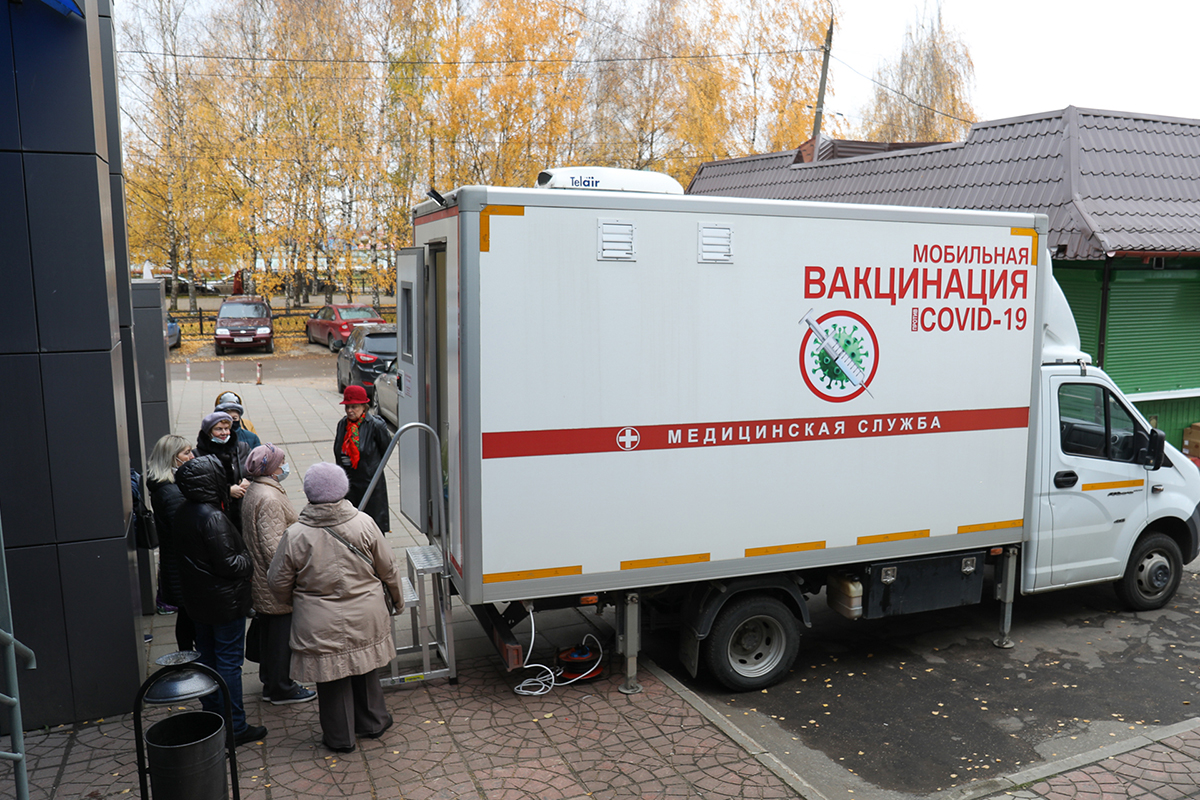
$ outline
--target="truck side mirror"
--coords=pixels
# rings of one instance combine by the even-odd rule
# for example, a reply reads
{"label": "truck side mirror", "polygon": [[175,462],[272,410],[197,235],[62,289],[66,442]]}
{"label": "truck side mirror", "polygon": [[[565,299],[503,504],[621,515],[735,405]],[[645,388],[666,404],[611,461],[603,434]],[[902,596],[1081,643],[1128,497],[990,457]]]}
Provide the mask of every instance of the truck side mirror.
{"label": "truck side mirror", "polygon": [[1140,432],[1137,434],[1138,442],[1137,460],[1147,471],[1154,471],[1161,468],[1164,456],[1165,440],[1165,434],[1160,429],[1150,429],[1149,435]]}

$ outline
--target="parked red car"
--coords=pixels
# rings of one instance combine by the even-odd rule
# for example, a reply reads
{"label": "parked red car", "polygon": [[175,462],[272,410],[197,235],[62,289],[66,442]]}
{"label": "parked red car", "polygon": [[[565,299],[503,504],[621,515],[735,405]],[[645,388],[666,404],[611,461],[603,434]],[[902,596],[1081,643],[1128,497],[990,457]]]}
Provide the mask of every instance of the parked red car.
{"label": "parked red car", "polygon": [[222,303],[218,315],[214,337],[215,353],[219,355],[232,348],[245,348],[262,347],[266,353],[274,352],[272,311],[269,305],[262,297],[254,295],[236,295],[230,297]]}
{"label": "parked red car", "polygon": [[306,332],[309,343],[326,344],[331,351],[337,351],[345,344],[356,326],[367,324],[382,324],[386,322],[372,306],[365,304],[333,304],[325,306],[315,313],[306,321]]}

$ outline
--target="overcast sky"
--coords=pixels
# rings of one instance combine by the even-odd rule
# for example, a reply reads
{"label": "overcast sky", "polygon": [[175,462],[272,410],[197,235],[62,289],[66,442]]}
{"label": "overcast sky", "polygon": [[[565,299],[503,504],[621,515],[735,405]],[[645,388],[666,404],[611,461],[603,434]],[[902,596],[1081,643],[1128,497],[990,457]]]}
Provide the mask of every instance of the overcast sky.
{"label": "overcast sky", "polygon": [[[974,106],[980,120],[999,119],[1073,106],[1200,119],[1200,87],[1195,86],[1200,56],[1200,4],[1193,0],[966,0],[942,0],[943,22],[966,43],[975,64]],[[902,45],[906,24],[913,22],[924,4],[919,0],[840,0],[841,14],[835,23],[830,74],[836,90],[826,112],[841,112],[857,124],[863,106],[872,99],[873,85],[869,80],[881,59],[897,57]]]}

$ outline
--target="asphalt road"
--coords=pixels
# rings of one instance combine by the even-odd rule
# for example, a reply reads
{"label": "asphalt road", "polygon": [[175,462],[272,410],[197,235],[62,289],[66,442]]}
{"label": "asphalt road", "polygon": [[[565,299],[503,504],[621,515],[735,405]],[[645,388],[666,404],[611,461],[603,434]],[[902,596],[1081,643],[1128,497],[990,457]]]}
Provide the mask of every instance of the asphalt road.
{"label": "asphalt road", "polygon": [[266,384],[301,385],[327,388],[336,392],[336,355],[323,346],[301,342],[289,343],[287,352],[277,352],[271,355],[256,351],[227,355],[217,359],[210,344],[187,359],[173,352],[170,367],[171,380],[186,380],[189,370],[192,380],[220,380],[222,363],[225,371],[225,381],[233,383],[255,383],[258,377],[258,365],[261,365],[262,382]]}
{"label": "asphalt road", "polygon": [[1028,768],[1133,737],[1150,727],[1175,723],[1199,715],[1197,664],[1200,653],[1200,576],[1188,571],[1175,600],[1162,611],[1138,613],[1123,610],[1107,584],[1017,599],[1014,609],[1013,650],[995,648],[1001,606],[992,600],[972,607],[910,615],[889,620],[849,621],[826,607],[823,594],[809,600],[814,626],[803,634],[798,659],[788,679],[764,692],[729,694],[703,675],[695,681],[676,662],[670,642],[659,635],[651,656],[829,797],[887,798],[920,795]]}

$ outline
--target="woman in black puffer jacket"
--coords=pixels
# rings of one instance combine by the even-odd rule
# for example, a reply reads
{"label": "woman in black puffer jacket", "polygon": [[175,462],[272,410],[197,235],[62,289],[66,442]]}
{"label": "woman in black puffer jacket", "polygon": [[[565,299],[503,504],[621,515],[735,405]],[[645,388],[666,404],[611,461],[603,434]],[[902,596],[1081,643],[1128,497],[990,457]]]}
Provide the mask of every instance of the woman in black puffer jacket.
{"label": "woman in black puffer jacket", "polygon": [[177,468],[194,457],[192,446],[184,437],[168,433],[156,443],[147,461],[146,485],[150,495],[159,541],[159,561],[158,576],[160,597],[166,603],[177,608],[175,634],[179,651],[192,651],[195,645],[194,624],[183,606],[178,550],[178,538],[173,527],[174,514],[186,501],[175,483],[174,474]]}
{"label": "woman in black puffer jacket", "polygon": [[[197,648],[201,654],[200,661],[216,670],[227,684],[233,709],[233,735],[238,744],[263,738],[267,731],[263,726],[248,726],[242,698],[242,664],[244,660],[246,617],[251,607],[251,581],[253,570],[251,557],[240,532],[227,515],[229,506],[229,487],[224,467],[216,456],[201,456],[187,462],[176,471],[175,481],[186,501],[177,512],[173,521],[179,544],[179,564],[184,606],[195,623]],[[210,694],[200,699],[206,710],[222,713],[223,705],[217,696]]]}
{"label": "woman in black puffer jacket", "polygon": [[241,530],[241,510],[242,500],[250,483],[245,474],[244,463],[251,449],[245,442],[241,442],[232,432],[232,416],[223,412],[213,412],[203,418],[200,431],[194,451],[196,456],[214,456],[218,458],[224,469],[228,485],[229,504],[225,510],[237,529]]}

